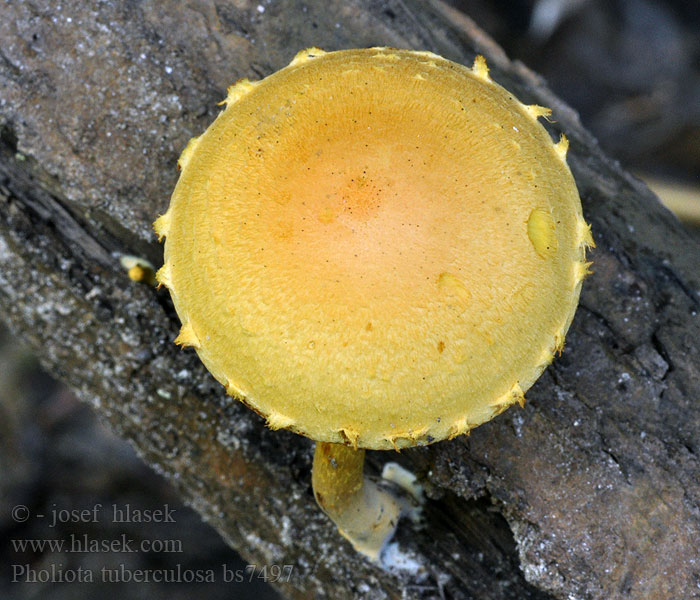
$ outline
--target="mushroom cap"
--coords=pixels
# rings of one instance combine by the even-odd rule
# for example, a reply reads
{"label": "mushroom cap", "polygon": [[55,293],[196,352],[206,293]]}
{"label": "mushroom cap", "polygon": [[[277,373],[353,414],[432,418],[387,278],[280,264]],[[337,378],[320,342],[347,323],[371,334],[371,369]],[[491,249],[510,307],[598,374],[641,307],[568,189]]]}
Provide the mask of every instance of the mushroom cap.
{"label": "mushroom cap", "polygon": [[313,48],[299,53],[290,65],[258,82],[243,80],[230,88],[225,108],[201,137],[191,140],[179,161],[182,171],[167,212],[156,221],[156,232],[166,236],[165,263],[157,278],[169,288],[183,327],[175,342],[194,347],[209,371],[237,398],[264,417],[272,428],[286,428],[317,440],[376,449],[399,448],[436,441],[469,431],[519,401],[562,347],[587,269],[585,248],[593,244],[571,173],[565,161],[566,139],[556,144],[536,118],[551,112],[539,106],[526,106],[491,79],[482,56],[470,69],[430,53],[382,48],[326,52]]}

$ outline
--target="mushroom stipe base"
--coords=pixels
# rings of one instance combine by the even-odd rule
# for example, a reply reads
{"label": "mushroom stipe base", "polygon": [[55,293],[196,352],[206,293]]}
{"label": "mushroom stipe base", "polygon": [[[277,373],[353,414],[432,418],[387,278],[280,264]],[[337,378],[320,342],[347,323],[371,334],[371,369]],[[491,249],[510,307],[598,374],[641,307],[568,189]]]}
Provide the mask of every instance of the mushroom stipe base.
{"label": "mushroom stipe base", "polygon": [[343,445],[319,441],[315,447],[312,474],[312,485],[317,503],[336,525],[341,535],[350,541],[355,550],[376,562],[380,559],[381,552],[393,535],[401,517],[410,515],[415,520],[416,509],[420,506],[408,494],[400,495],[368,478],[363,475],[365,453],[364,449],[355,450]]}
{"label": "mushroom stipe base", "polygon": [[402,449],[463,435],[517,403],[563,346],[589,266],[585,255],[593,241],[566,158],[568,140],[553,141],[538,119],[552,113],[545,107],[524,104],[492,80],[483,56],[470,69],[428,52],[378,48],[329,52],[314,48],[300,52],[288,66],[256,83],[243,78],[229,89],[223,111],[201,137],[191,139],[177,163],[182,172],[167,211],[154,222],[159,237],[165,237],[165,260],[156,280],[169,289],[182,326],[175,343],[192,348],[227,392],[263,416],[272,429],[285,428],[317,440],[313,477],[316,499],[356,548],[374,560],[403,510],[401,503],[362,476],[364,449]]}

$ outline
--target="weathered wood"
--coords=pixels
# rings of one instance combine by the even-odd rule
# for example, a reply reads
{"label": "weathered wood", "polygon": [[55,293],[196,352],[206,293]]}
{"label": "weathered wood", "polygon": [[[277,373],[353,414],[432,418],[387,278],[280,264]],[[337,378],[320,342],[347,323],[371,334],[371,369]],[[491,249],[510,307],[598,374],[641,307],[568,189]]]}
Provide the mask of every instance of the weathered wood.
{"label": "weathered wood", "polygon": [[[368,598],[700,598],[699,511],[700,398],[699,247],[645,187],[604,156],[571,109],[561,103],[535,74],[512,62],[471,22],[440,3],[402,0],[252,1],[64,2],[3,3],[0,36],[0,299],[4,321],[36,350],[45,366],[86,399],[236,547],[252,562],[295,565],[291,582],[282,589],[291,597]],[[430,499],[424,528],[401,527],[400,546],[423,565],[420,576],[384,572],[355,555],[315,505],[310,490],[311,442],[285,432],[269,432],[256,415],[228,399],[191,352],[181,352],[171,343],[179,327],[167,294],[128,280],[117,259],[120,253],[138,254],[158,263],[161,251],[151,231],[151,220],[166,208],[180,148],[211,121],[228,84],[241,77],[259,78],[285,65],[298,49],[312,45],[333,49],[378,45],[428,49],[468,65],[477,51],[487,55],[494,78],[523,100],[553,107],[552,133],[565,131],[572,142],[569,160],[596,238],[595,274],[587,281],[565,351],[529,393],[525,410],[512,409],[466,438],[401,453],[399,459],[423,477]],[[384,453],[370,453],[371,466],[397,457]]]}

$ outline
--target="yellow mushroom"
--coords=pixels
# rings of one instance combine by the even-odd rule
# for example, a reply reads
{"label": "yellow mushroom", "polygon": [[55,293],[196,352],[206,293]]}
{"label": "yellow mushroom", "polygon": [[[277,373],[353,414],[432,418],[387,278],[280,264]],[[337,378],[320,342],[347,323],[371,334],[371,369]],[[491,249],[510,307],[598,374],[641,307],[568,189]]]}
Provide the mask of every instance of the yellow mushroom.
{"label": "yellow mushroom", "polygon": [[317,440],[312,479],[317,500],[358,550],[376,560],[403,509],[399,501],[363,477],[364,449],[403,449],[461,435],[518,402],[561,348],[575,310],[587,265],[584,252],[593,242],[566,159],[567,139],[554,143],[537,119],[551,111],[523,104],[491,79],[483,56],[470,69],[427,52],[377,48],[326,53],[314,48],[301,52],[289,66],[257,83],[245,79],[230,88],[225,109],[201,137],[191,140],[178,163],[182,171],[168,211],[155,222],[157,234],[165,237],[165,263],[157,278],[168,287],[183,327],[176,342],[194,347],[204,364],[229,392],[266,417],[270,428],[286,428]]}
{"label": "yellow mushroom", "polygon": [[124,254],[119,256],[120,263],[125,270],[132,281],[145,283],[148,285],[155,285],[155,269],[149,260],[137,256]]}

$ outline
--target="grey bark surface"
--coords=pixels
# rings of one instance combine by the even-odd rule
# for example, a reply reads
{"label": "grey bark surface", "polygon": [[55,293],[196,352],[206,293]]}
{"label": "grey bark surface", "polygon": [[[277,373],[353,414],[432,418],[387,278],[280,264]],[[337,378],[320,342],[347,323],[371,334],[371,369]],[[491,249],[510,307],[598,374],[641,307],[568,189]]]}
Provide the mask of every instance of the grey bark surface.
{"label": "grey bark surface", "polygon": [[[471,22],[440,3],[403,0],[254,1],[242,0],[134,1],[92,3],[35,1],[1,3],[0,33],[0,308],[11,329],[35,349],[45,366],[91,404],[158,471],[251,563],[294,565],[292,579],[280,589],[292,598],[656,599],[700,597],[700,436],[699,247],[647,189],[602,153],[570,108],[557,99],[535,73],[511,60]],[[369,453],[370,469],[396,458],[420,475],[429,496],[424,526],[401,525],[399,546],[421,564],[417,574],[384,571],[357,556],[315,505],[310,488],[311,441],[286,432],[270,432],[258,416],[229,399],[192,353],[171,344],[180,326],[167,294],[129,280],[117,257],[133,253],[160,264],[161,249],[151,230],[151,221],[167,207],[179,151],[212,120],[228,85],[240,77],[260,78],[287,64],[297,50],[313,45],[329,50],[376,45],[427,49],[469,65],[477,52],[486,55],[494,78],[524,101],[554,108],[553,136],[564,130],[572,143],[568,159],[598,246],[591,256],[595,273],[586,282],[565,350],[530,391],[525,409],[512,409],[463,438],[401,453]]]}

